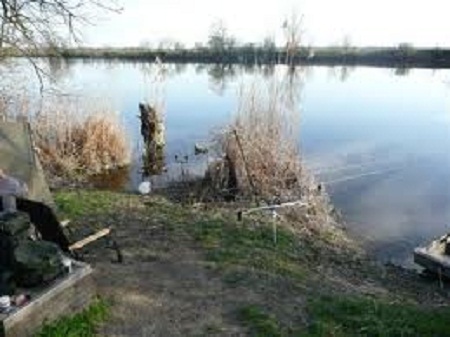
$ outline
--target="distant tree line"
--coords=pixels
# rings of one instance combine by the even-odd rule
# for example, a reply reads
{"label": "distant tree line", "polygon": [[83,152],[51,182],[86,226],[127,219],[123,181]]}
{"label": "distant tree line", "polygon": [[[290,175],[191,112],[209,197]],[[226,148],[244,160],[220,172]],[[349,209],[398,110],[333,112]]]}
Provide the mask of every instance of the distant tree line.
{"label": "distant tree line", "polygon": [[296,12],[292,12],[284,21],[281,26],[284,39],[283,44],[277,46],[273,37],[268,36],[258,43],[239,43],[235,37],[229,32],[225,24],[220,20],[215,22],[211,25],[208,38],[206,43],[197,42],[193,48],[187,48],[181,43],[171,40],[164,40],[155,48],[151,48],[149,43],[138,48],[104,49],[65,49],[61,53],[64,57],[102,58],[114,58],[153,61],[159,58],[162,62],[189,63],[244,64],[248,65],[269,64],[285,64],[291,66],[302,64],[347,65],[364,64],[362,65],[385,66],[398,68],[417,67],[450,67],[450,51],[438,48],[430,49],[415,49],[411,44],[403,43],[395,48],[362,48],[352,47],[349,36],[345,36],[341,46],[331,47],[314,48],[305,44],[304,39],[304,23],[303,16]]}
{"label": "distant tree line", "polygon": [[[202,63],[258,65],[269,64],[285,64],[290,66],[301,65],[357,65],[382,66],[400,68],[416,67],[435,68],[450,68],[450,50],[437,48],[423,49],[405,48],[401,47],[393,48],[359,48],[355,47],[348,49],[341,46],[337,47],[299,47],[295,53],[290,53],[283,48],[272,45],[261,45],[249,43],[244,45],[238,45],[218,50],[206,46],[202,46],[186,49],[150,49],[141,47],[131,48],[72,48],[59,50],[58,55],[68,58],[107,59],[117,59],[133,61],[147,61],[152,62],[157,60],[168,63]],[[41,50],[32,56],[52,56],[52,51]]]}
{"label": "distant tree line", "polygon": [[[65,48],[60,34],[52,34],[58,21],[65,22],[69,37],[76,38],[73,24],[84,19],[77,10],[79,5],[99,5],[93,0],[65,0],[61,2],[65,7],[54,6],[51,0],[39,1],[24,0],[24,5],[19,8],[14,7],[17,2],[10,0],[0,0],[3,7],[3,14],[0,14],[0,51],[10,56],[62,56],[68,58],[99,58],[153,61],[158,60],[164,62],[187,63],[247,64],[251,65],[266,64],[286,64],[290,66],[301,64],[352,65],[360,64],[377,66],[402,67],[450,67],[450,50],[437,48],[427,49],[415,49],[411,44],[403,43],[395,48],[359,48],[351,46],[350,39],[347,35],[340,46],[315,48],[304,44],[304,31],[303,16],[294,12],[284,20],[281,26],[284,38],[283,45],[276,45],[274,37],[268,36],[258,43],[239,43],[222,21],[213,22],[206,43],[197,42],[193,48],[187,48],[180,42],[170,39],[162,40],[155,48],[147,41],[143,42],[140,47],[126,48]],[[40,25],[38,31],[33,31],[38,21]],[[19,17],[22,24],[16,23]]]}

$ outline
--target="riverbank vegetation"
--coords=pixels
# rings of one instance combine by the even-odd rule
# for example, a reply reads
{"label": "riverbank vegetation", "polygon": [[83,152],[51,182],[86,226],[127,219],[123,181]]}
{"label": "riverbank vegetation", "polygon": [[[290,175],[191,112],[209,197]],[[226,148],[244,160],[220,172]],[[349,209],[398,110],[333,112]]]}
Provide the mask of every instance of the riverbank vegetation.
{"label": "riverbank vegetation", "polygon": [[49,179],[52,184],[68,184],[84,182],[89,176],[111,170],[121,168],[130,164],[130,143],[118,114],[108,109],[91,104],[66,97],[51,96],[43,99],[39,109],[35,109],[36,102],[26,97],[17,97],[3,100],[1,119],[7,121],[20,121],[29,123],[38,156]]}

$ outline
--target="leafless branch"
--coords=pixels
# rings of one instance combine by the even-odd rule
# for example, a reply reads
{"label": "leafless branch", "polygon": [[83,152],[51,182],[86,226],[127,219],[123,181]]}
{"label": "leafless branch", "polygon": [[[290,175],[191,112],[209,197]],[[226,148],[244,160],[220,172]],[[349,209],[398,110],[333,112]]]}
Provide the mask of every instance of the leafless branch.
{"label": "leafless branch", "polygon": [[88,24],[90,14],[100,11],[111,11],[117,13],[122,10],[114,0],[108,0],[104,1],[96,0],[0,0],[0,48],[9,48],[17,51],[21,50],[28,51],[60,44],[64,41],[79,41],[77,27],[82,24]]}
{"label": "leafless branch", "polygon": [[282,27],[285,36],[286,44],[286,63],[292,65],[293,60],[301,45],[303,41],[304,29],[304,16],[295,11],[293,11],[289,17],[285,19]]}
{"label": "leafless branch", "polygon": [[0,56],[10,54],[25,56],[33,68],[38,79],[41,95],[43,91],[45,72],[33,58],[44,50],[56,51],[58,46],[80,42],[78,27],[89,24],[89,16],[106,10],[117,13],[122,10],[114,0],[0,0]]}

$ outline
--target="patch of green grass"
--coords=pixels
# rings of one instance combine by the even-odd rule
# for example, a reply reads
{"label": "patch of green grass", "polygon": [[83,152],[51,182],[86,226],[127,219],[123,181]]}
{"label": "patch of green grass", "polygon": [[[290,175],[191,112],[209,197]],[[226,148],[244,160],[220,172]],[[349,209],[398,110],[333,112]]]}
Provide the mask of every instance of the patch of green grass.
{"label": "patch of green grass", "polygon": [[115,206],[120,201],[124,203],[127,201],[127,195],[106,191],[96,191],[79,190],[75,191],[61,191],[56,193],[54,197],[59,211],[66,216],[73,218],[76,218],[84,215],[95,214],[99,214],[111,211],[111,208]]}
{"label": "patch of green grass", "polygon": [[263,311],[260,307],[252,305],[242,308],[238,313],[238,318],[245,326],[249,328],[252,337],[281,337],[285,335],[280,325],[275,318],[268,314]]}
{"label": "patch of green grass", "polygon": [[448,326],[448,322],[450,315],[450,308],[423,308],[416,305],[401,303],[388,303],[382,300],[357,297],[341,297],[332,296],[316,298],[309,301],[308,312],[311,323],[309,328],[298,326],[285,327],[274,317],[258,306],[248,306],[239,311],[239,320],[248,328],[252,336],[258,337],[262,336],[287,337],[366,337],[445,337],[450,336],[450,330]]}
{"label": "patch of green grass", "polygon": [[190,222],[192,217],[192,213],[190,209],[186,208],[179,204],[173,203],[166,199],[162,197],[153,197],[145,203],[147,208],[146,211],[150,213],[159,220],[166,225],[170,225],[170,229],[174,230],[180,227],[185,227],[185,224]]}
{"label": "patch of green grass", "polygon": [[105,301],[98,298],[90,307],[84,311],[71,317],[63,318],[53,323],[44,326],[40,332],[35,335],[35,337],[92,337],[96,335],[96,330],[99,324],[103,322],[108,318],[109,308]]}
{"label": "patch of green grass", "polygon": [[441,337],[450,336],[449,322],[450,308],[440,309],[427,309],[407,304],[392,304],[379,300],[363,298],[352,298],[325,297],[311,301],[309,309],[312,322],[308,334],[304,335],[310,337],[343,336],[406,337],[414,337],[418,336],[425,337]]}
{"label": "patch of green grass", "polygon": [[272,228],[268,225],[263,224],[256,228],[247,223],[238,223],[232,220],[216,216],[197,222],[189,229],[197,241],[201,243],[203,248],[206,249],[208,259],[215,262],[220,266],[225,267],[231,265],[238,265],[247,267],[300,280],[304,279],[306,275],[306,269],[303,264],[304,255],[298,239],[294,235],[283,229],[278,229],[277,239],[277,243],[274,243],[273,238]]}

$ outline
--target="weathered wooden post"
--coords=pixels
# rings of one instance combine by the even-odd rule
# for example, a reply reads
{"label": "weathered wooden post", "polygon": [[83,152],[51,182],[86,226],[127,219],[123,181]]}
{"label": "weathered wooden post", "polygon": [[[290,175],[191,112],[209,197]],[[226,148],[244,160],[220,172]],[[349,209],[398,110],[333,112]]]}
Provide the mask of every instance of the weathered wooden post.
{"label": "weathered wooden post", "polygon": [[147,103],[140,103],[139,106],[140,113],[139,117],[141,121],[141,134],[143,138],[144,148],[145,148],[143,156],[144,167],[143,167],[145,175],[149,176],[152,175],[157,175],[162,173],[164,166],[165,129],[164,126],[164,122],[160,113],[154,108]]}

